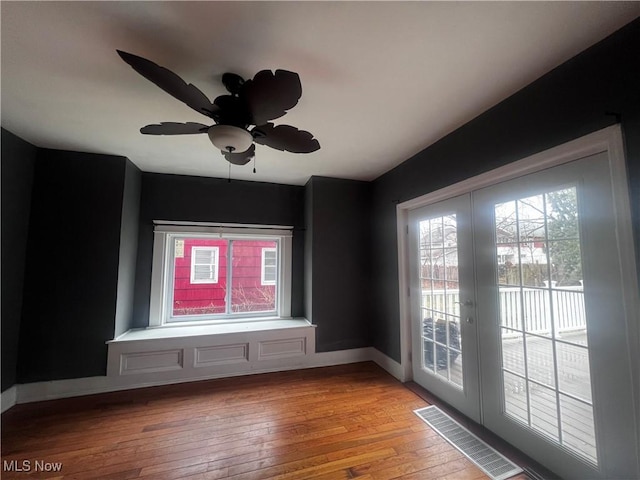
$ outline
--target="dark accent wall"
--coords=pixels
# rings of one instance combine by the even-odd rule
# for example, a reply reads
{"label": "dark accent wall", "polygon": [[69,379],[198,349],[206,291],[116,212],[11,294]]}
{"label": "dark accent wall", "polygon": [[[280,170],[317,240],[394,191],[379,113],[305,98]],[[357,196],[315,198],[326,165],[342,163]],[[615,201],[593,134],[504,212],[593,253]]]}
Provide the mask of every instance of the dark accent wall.
{"label": "dark accent wall", "polygon": [[134,318],[136,327],[148,326],[153,242],[153,220],[235,223],[294,226],[292,262],[292,316],[304,316],[304,276],[304,187],[245,181],[228,181],[223,179],[147,173],[142,173],[142,182]]}
{"label": "dark accent wall", "polygon": [[7,130],[1,129],[1,228],[2,232],[1,253],[1,283],[2,287],[1,298],[1,390],[4,391],[16,383],[19,333],[23,301],[24,272],[33,180],[37,148],[17,137]]}
{"label": "dark accent wall", "polygon": [[629,174],[636,252],[640,258],[640,130],[640,20],[636,20],[611,36],[570,60],[379,178],[373,184],[373,271],[375,324],[373,346],[395,359],[400,361],[397,240],[396,235],[396,204],[436,190],[574,139],[616,123],[618,114],[624,131]]}
{"label": "dark accent wall", "polygon": [[371,296],[370,281],[371,258],[370,249],[370,183],[321,177],[312,177],[305,187],[307,239],[305,253],[307,318],[317,326],[316,337],[316,350],[322,352],[370,346],[371,313],[369,309]]}
{"label": "dark accent wall", "polygon": [[32,197],[25,274],[24,297],[19,346],[18,383],[70,378],[87,377],[106,374],[107,347],[104,343],[113,338],[115,323],[122,219],[125,177],[127,159],[114,156],[40,149],[37,154]]}

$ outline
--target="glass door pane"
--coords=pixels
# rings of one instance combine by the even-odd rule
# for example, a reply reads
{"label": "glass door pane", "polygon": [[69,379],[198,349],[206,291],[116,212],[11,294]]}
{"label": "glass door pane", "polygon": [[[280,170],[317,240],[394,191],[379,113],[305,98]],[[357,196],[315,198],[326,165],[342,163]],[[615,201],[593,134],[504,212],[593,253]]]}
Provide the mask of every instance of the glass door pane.
{"label": "glass door pane", "polygon": [[579,234],[579,212],[575,185],[495,204],[494,211],[501,343],[504,410],[510,416],[596,465],[597,459],[590,374]]}
{"label": "glass door pane", "polygon": [[458,387],[463,388],[462,349],[460,333],[460,321],[458,267],[457,226],[455,213],[419,221],[419,250],[421,262],[420,271],[422,324],[423,328],[423,338],[421,359],[423,368],[440,376]]}

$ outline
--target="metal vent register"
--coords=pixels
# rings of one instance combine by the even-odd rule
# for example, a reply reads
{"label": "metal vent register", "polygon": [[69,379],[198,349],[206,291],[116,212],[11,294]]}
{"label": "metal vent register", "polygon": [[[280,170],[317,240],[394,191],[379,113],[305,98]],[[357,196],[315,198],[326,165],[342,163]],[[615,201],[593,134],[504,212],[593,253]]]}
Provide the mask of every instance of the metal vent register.
{"label": "metal vent register", "polygon": [[423,421],[429,425],[441,436],[481,469],[491,478],[495,480],[504,480],[524,471],[470,432],[435,406],[429,406],[414,411]]}

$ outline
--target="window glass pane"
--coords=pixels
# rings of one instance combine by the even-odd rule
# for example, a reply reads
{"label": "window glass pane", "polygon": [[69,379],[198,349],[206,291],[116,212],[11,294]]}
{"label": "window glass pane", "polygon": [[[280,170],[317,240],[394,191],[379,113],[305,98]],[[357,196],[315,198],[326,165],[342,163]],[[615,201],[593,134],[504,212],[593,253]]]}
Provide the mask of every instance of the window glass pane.
{"label": "window glass pane", "polygon": [[192,237],[194,238],[175,238],[174,243],[174,258],[172,302],[172,317],[199,315],[224,314],[226,310],[226,255],[228,244],[227,240],[216,238]]}
{"label": "window glass pane", "polygon": [[463,387],[462,378],[462,360],[461,351],[462,349],[460,331],[459,318],[453,316],[449,316],[448,320],[439,319],[436,323],[435,329],[436,351],[436,372],[459,387]]}
{"label": "window glass pane", "polygon": [[562,444],[580,453],[581,453],[594,462],[597,462],[593,408],[591,405],[580,402],[564,395],[560,394],[561,422],[563,440]]}
{"label": "window glass pane", "polygon": [[262,247],[262,254],[261,279],[262,285],[271,285],[275,284],[276,279],[277,275],[277,251],[275,248],[267,247]]}
{"label": "window glass pane", "polygon": [[496,238],[496,243],[507,248],[508,246],[515,247],[517,240],[516,213],[516,204],[515,200],[510,202],[495,204],[495,216]]}
{"label": "window glass pane", "polygon": [[[462,353],[461,349],[459,352],[451,348],[450,353],[450,381],[456,385],[462,388],[463,386],[463,377],[462,368],[463,362]],[[459,347],[462,348],[462,346]]]}
{"label": "window glass pane", "polygon": [[522,288],[523,302],[523,306],[525,322],[525,328],[527,332],[534,333],[541,335],[551,335],[551,323],[550,294],[549,290],[544,289]]}
{"label": "window glass pane", "polygon": [[556,290],[552,288],[551,293],[553,303],[553,314],[556,336],[556,338],[560,338],[565,341],[585,345],[587,344],[586,327],[586,314],[582,287],[578,287],[574,289]]}
{"label": "window glass pane", "polygon": [[445,247],[457,247],[457,222],[456,215],[449,215],[444,217],[443,218],[443,242]]}
{"label": "window glass pane", "polygon": [[435,371],[435,363],[434,358],[435,354],[434,343],[427,338],[429,337],[425,337],[423,341],[423,368],[431,371]]}
{"label": "window glass pane", "polygon": [[519,244],[519,260],[522,279],[522,285],[533,287],[541,287],[548,286],[549,274],[546,252],[547,249],[545,241],[536,241],[534,242],[524,242]]}
{"label": "window glass pane", "polygon": [[499,301],[500,307],[501,325],[507,327],[518,330],[522,330],[522,321],[521,288],[503,287],[499,287]]}
{"label": "window glass pane", "polygon": [[232,240],[232,275],[231,308],[233,313],[258,312],[271,312],[276,310],[276,280],[274,274],[274,284],[262,285],[262,262],[263,248],[277,249],[277,242],[266,240]]}
{"label": "window glass pane", "polygon": [[503,368],[524,375],[525,373],[524,346],[523,335],[519,332],[503,328],[502,329],[502,356]]}
{"label": "window glass pane", "polygon": [[550,192],[545,195],[546,205],[547,210],[548,234],[548,239],[578,239],[579,235],[578,220],[578,207],[575,187]]}
{"label": "window glass pane", "polygon": [[503,371],[505,412],[528,425],[527,383],[526,380],[519,376]]}
{"label": "window glass pane", "polygon": [[544,384],[551,387],[555,387],[553,348],[552,340],[547,338],[543,338],[531,335],[527,335],[526,340],[526,349],[528,378]]}
{"label": "window glass pane", "polygon": [[446,284],[447,288],[452,288],[457,289],[457,283],[459,279],[458,272],[458,253],[457,248],[448,248],[444,250],[445,270],[445,278],[447,282]]}
{"label": "window glass pane", "polygon": [[537,195],[530,197],[517,200],[519,237],[520,241],[532,244],[538,241],[543,241],[545,237],[545,219],[543,195]]}
{"label": "window glass pane", "polygon": [[496,245],[496,258],[498,270],[498,283],[501,285],[505,285],[516,286],[520,285],[520,269],[518,248],[514,245]]}
{"label": "window glass pane", "polygon": [[532,382],[528,382],[530,396],[531,424],[532,427],[557,441],[559,439],[558,430],[558,421],[556,395],[555,391],[536,384]]}
{"label": "window glass pane", "polygon": [[576,287],[581,288],[582,284],[582,277],[580,244],[578,239],[568,239],[566,240],[558,240],[549,242],[549,256],[551,263],[551,285],[555,288],[567,288],[571,289]]}
{"label": "window glass pane", "polygon": [[558,375],[559,387],[561,391],[571,394],[590,402],[591,398],[590,369],[588,354],[588,349],[584,347],[575,345],[568,345],[560,342],[556,342],[556,346],[558,366]]}
{"label": "window glass pane", "polygon": [[561,332],[557,337],[563,341],[586,347],[588,346],[588,341],[586,327],[584,329],[580,329],[572,331]]}

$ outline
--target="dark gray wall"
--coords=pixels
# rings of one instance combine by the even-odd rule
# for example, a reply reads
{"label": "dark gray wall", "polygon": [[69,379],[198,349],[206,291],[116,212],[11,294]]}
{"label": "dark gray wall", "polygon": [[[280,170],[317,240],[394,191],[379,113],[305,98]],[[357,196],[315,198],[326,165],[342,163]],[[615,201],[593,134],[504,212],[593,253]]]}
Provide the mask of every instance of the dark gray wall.
{"label": "dark gray wall", "polygon": [[312,177],[306,186],[306,203],[307,246],[305,253],[306,281],[310,283],[307,287],[307,318],[317,325],[316,338],[316,350],[320,352],[370,346],[370,272],[371,266],[370,257],[370,183],[319,177]]}
{"label": "dark gray wall", "polygon": [[16,372],[20,323],[22,311],[24,274],[32,188],[37,148],[12,134],[3,128],[1,134],[1,228],[2,232],[1,253],[1,346],[2,351],[1,358],[1,390],[4,391],[16,383]]}
{"label": "dark gray wall", "polygon": [[120,234],[126,159],[122,157],[41,149],[37,156],[32,197],[25,272],[24,297],[19,346],[18,383],[106,375],[106,341],[114,337],[116,298],[118,278]]}
{"label": "dark gray wall", "polygon": [[141,171],[127,159],[125,166],[125,174],[122,203],[118,276],[117,296],[114,337],[117,337],[132,327],[133,321],[134,291],[138,243],[138,234],[140,199],[141,181]]}
{"label": "dark gray wall", "polygon": [[619,113],[625,137],[633,214],[636,253],[640,255],[640,134],[640,19],[636,21],[562,65],[376,180],[373,186],[373,272],[375,323],[374,346],[396,360],[400,361],[397,246],[396,229],[396,204],[438,189],[555,146],[616,123],[616,117],[607,112]]}
{"label": "dark gray wall", "polygon": [[237,223],[294,226],[292,265],[292,316],[304,315],[303,299],[304,295],[304,187],[244,181],[234,181],[212,178],[142,173],[140,220],[134,313],[134,326],[143,327],[148,324],[153,240],[153,220]]}

